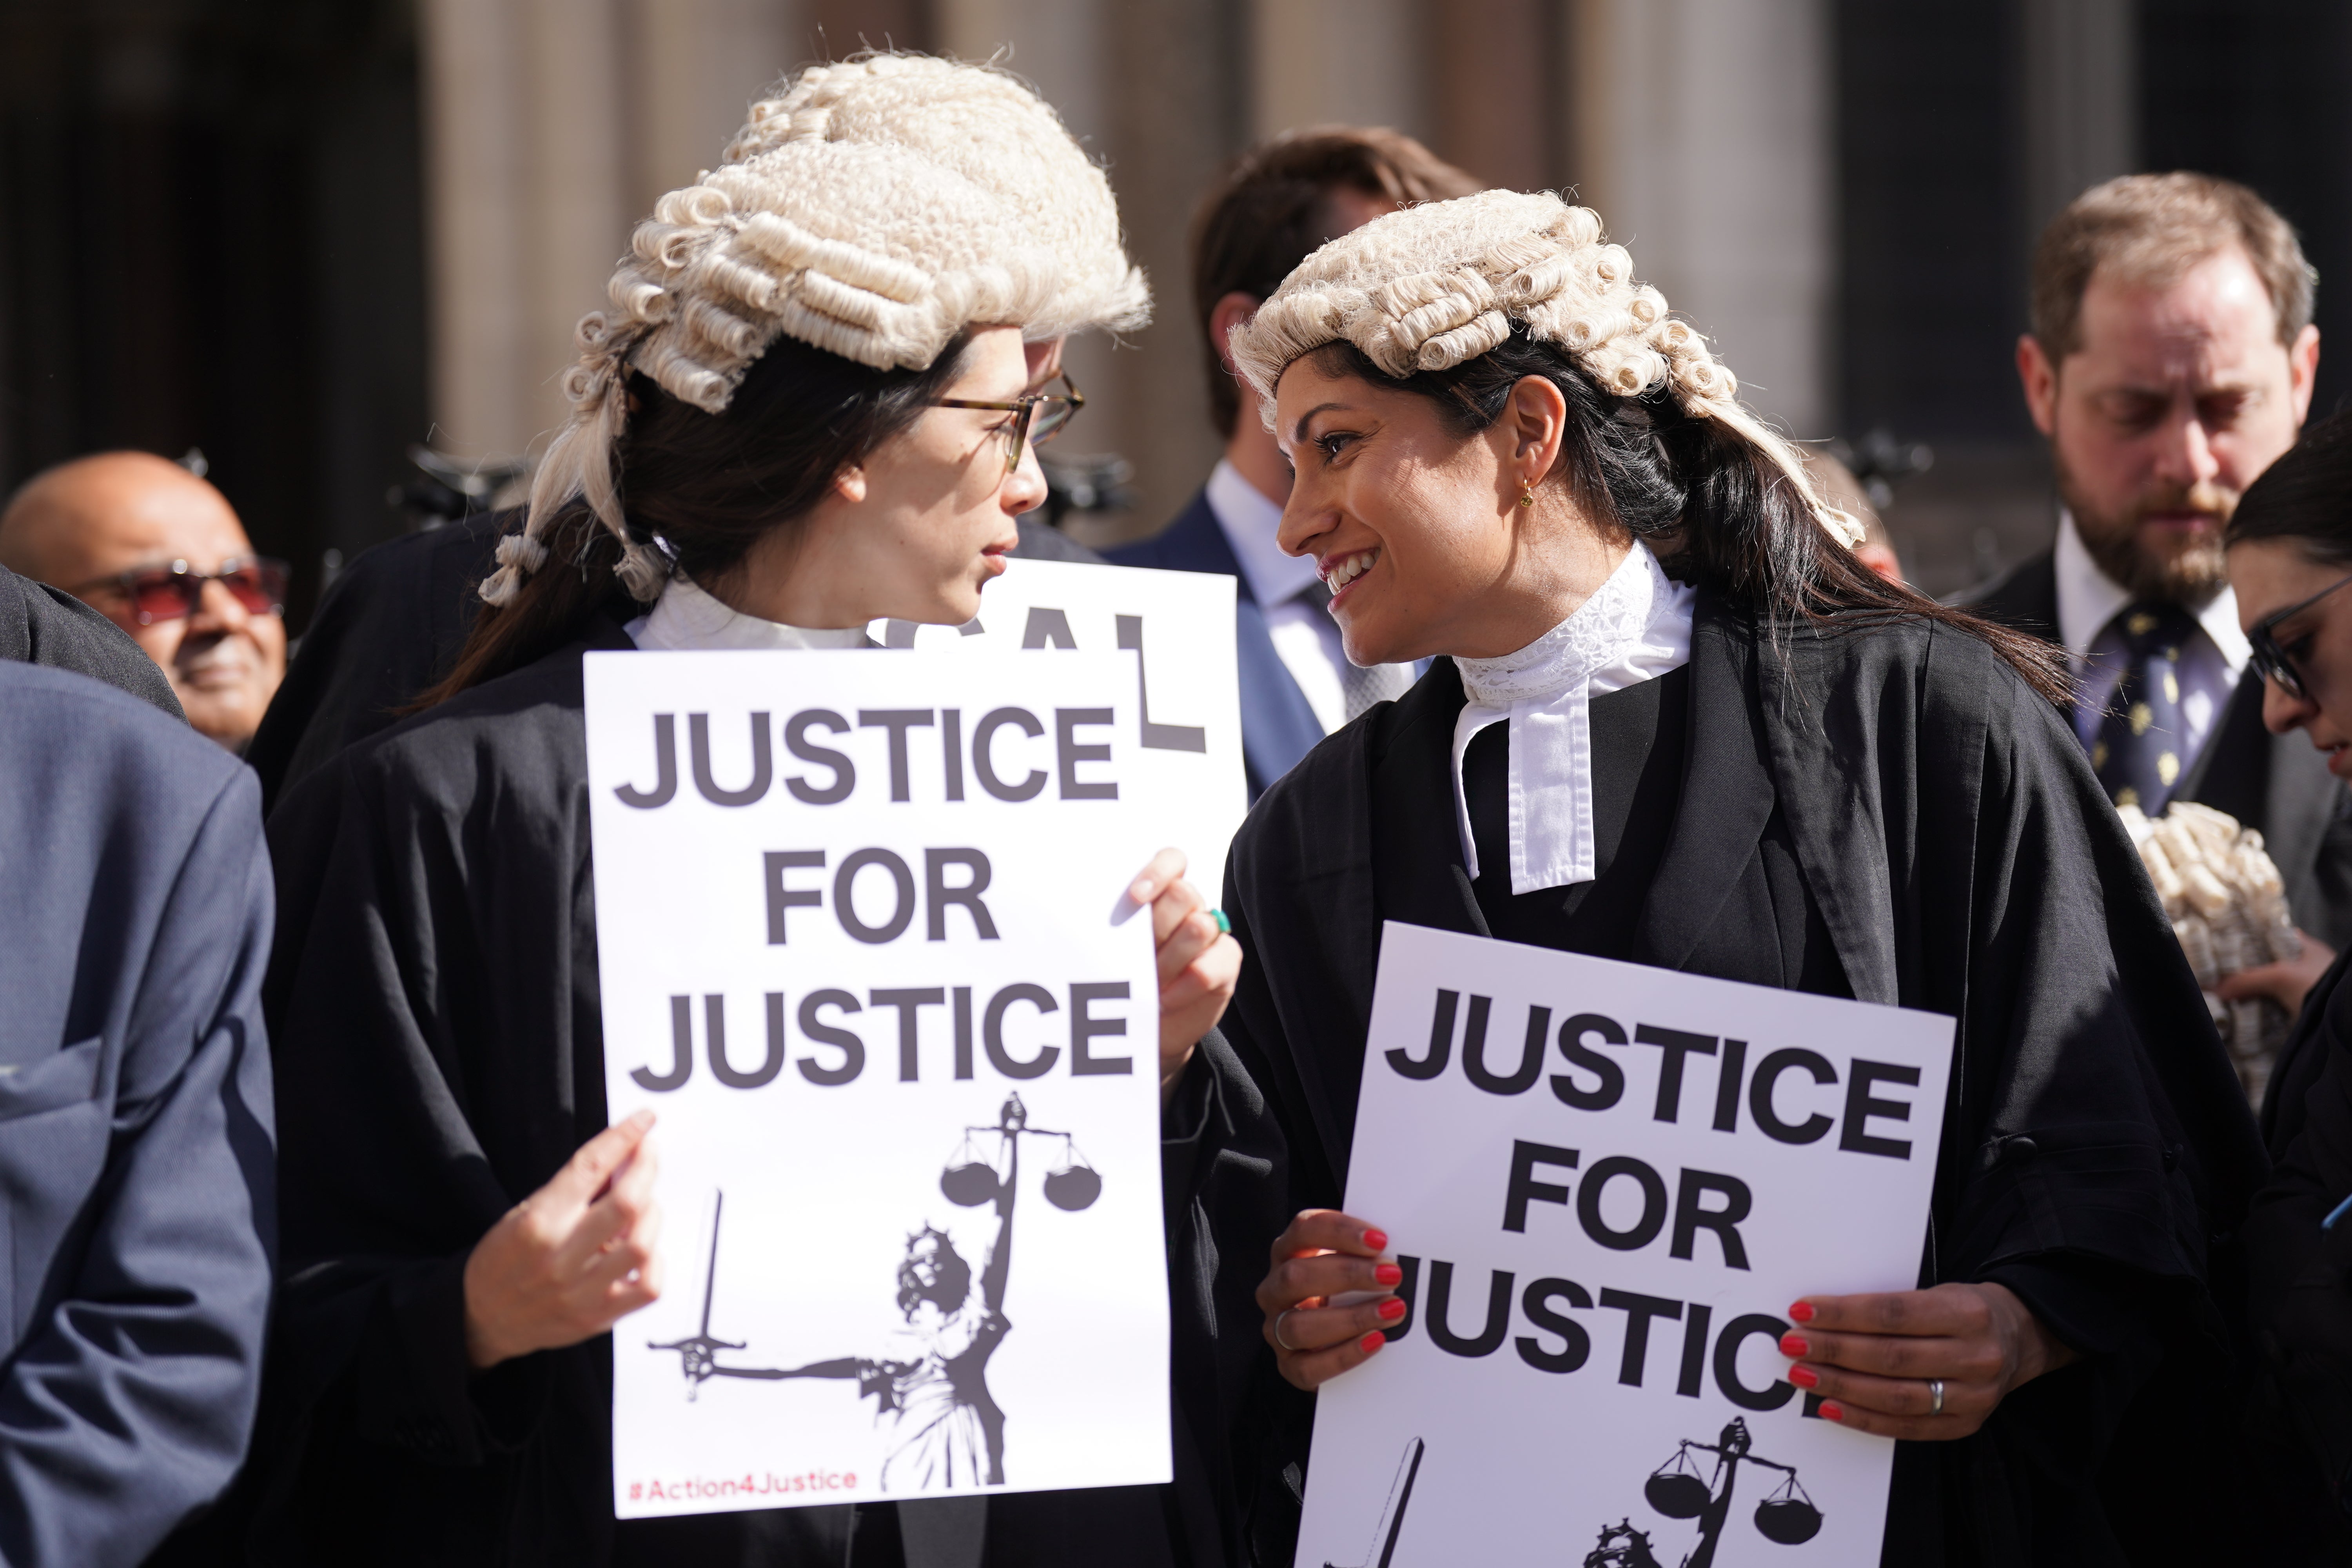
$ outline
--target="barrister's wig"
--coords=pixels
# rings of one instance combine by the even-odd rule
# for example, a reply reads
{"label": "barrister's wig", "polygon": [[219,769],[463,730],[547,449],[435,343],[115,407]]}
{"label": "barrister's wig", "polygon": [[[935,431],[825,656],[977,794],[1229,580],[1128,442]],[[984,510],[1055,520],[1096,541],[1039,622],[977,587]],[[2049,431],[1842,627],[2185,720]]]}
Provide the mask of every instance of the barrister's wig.
{"label": "barrister's wig", "polygon": [[1603,392],[1626,400],[1667,395],[1691,418],[1715,421],[1777,469],[1832,537],[1851,547],[1863,537],[1858,522],[1819,500],[1800,454],[1738,402],[1736,380],[1688,323],[1673,316],[1657,289],[1635,281],[1632,258],[1622,246],[1606,242],[1598,215],[1553,195],[1496,191],[1402,208],[1323,246],[1299,265],[1230,342],[1234,363],[1257,392],[1270,428],[1276,384],[1293,361],[1343,341],[1390,378],[1451,370],[1515,338],[1556,345]]}
{"label": "barrister's wig", "polygon": [[547,529],[556,514],[579,500],[624,547],[616,577],[641,602],[656,598],[669,569],[650,541],[629,537],[615,481],[614,455],[628,415],[627,374],[640,373],[681,402],[716,416],[726,408],[747,370],[781,334],[877,370],[925,370],[969,327],[1013,324],[1033,341],[1092,328],[1129,329],[1148,319],[1148,287],[1125,253],[1110,186],[1045,101],[1006,71],[920,56],[882,53],[805,69],[753,107],[718,169],[659,200],[608,286],[613,310],[584,316],[576,333],[582,355],[563,384],[573,412],[537,470],[524,531],[499,541],[499,569],[480,588],[484,601],[501,606],[548,557]]}

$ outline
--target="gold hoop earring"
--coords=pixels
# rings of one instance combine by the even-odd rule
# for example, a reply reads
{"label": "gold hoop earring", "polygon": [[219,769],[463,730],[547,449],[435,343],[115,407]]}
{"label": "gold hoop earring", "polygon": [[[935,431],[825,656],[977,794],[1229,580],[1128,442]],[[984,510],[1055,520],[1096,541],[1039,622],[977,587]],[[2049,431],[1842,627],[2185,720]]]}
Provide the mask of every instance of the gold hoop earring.
{"label": "gold hoop earring", "polygon": [[1523,480],[1521,495],[1517,504],[1523,509],[1532,509],[1536,501],[1536,496],[1531,482]]}

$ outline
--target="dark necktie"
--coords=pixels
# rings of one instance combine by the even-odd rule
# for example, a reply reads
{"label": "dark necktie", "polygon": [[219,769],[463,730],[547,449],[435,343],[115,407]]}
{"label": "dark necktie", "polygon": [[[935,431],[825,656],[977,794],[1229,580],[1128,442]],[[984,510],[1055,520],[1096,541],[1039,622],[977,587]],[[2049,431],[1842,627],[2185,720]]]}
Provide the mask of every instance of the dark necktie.
{"label": "dark necktie", "polygon": [[2192,754],[2188,724],[2183,713],[2183,647],[2200,629],[2192,614],[2179,605],[2143,603],[2126,607],[2102,633],[2100,642],[2112,647],[2119,639],[2124,673],[2104,713],[2091,749],[2091,762],[2099,782],[2117,805],[2135,805],[2151,816],[2160,813]]}
{"label": "dark necktie", "polygon": [[[1402,697],[1413,684],[1413,670],[1410,665],[1386,664],[1363,667],[1346,661],[1342,672],[1342,686],[1347,719],[1350,721],[1378,703]],[[1296,597],[1327,614],[1331,593],[1318,577]]]}

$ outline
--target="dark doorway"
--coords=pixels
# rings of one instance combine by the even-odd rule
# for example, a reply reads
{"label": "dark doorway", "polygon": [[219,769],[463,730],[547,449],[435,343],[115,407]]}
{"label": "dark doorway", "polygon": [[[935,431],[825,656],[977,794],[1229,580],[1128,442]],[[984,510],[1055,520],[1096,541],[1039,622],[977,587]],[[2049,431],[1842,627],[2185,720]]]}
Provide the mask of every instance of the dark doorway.
{"label": "dark doorway", "polygon": [[426,435],[426,341],[416,37],[411,0],[150,0],[141,5],[0,0],[0,487],[89,450],[131,447],[174,457],[197,447],[260,550],[293,562],[295,626],[317,597],[325,552],[354,552],[398,530],[383,493],[404,476],[405,445]]}

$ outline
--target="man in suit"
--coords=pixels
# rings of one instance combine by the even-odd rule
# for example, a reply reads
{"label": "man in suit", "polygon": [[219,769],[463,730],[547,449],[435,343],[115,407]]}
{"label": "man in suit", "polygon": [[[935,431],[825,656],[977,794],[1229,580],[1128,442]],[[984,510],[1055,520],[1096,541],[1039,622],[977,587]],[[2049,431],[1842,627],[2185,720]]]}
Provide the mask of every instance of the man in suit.
{"label": "man in suit", "polygon": [[1152,539],[1108,552],[1113,563],[1228,574],[1237,579],[1237,650],[1245,772],[1253,801],[1326,735],[1375,703],[1402,694],[1414,676],[1408,665],[1358,669],[1347,660],[1312,559],[1286,557],[1275,542],[1290,472],[1231,363],[1225,340],[1307,256],[1321,245],[1407,203],[1473,195],[1481,185],[1410,138],[1385,129],[1325,128],[1276,137],[1237,158],[1205,199],[1194,224],[1192,265],[1194,304],[1206,353],[1212,421],[1225,442],[1225,454],[1187,510]]}
{"label": "man in suit", "polygon": [[17,1568],[131,1568],[224,1490],[241,1460],[255,1420],[275,1241],[272,1084],[258,997],[271,935],[272,886],[252,773],[170,710],[171,690],[128,637],[0,572],[0,854],[9,894],[0,904],[0,1561]]}
{"label": "man in suit", "polygon": [[2074,727],[2111,798],[2158,814],[2171,798],[2204,802],[2263,832],[2306,940],[2304,960],[2248,972],[2224,984],[2224,995],[2273,994],[2292,1011],[2336,949],[2352,940],[2352,829],[2345,790],[2301,735],[2270,736],[2262,723],[2263,679],[2252,671],[2223,563],[2221,531],[2243,489],[2294,442],[2310,404],[2320,344],[2312,319],[2315,276],[2290,226],[2248,188],[2209,176],[2177,174],[2123,177],[2088,190],[2052,221],[2038,244],[2032,269],[2032,327],[2016,350],[2027,404],[2051,447],[2061,504],[2057,541],[1976,598],[1973,608],[2064,647],[2082,686]]}

